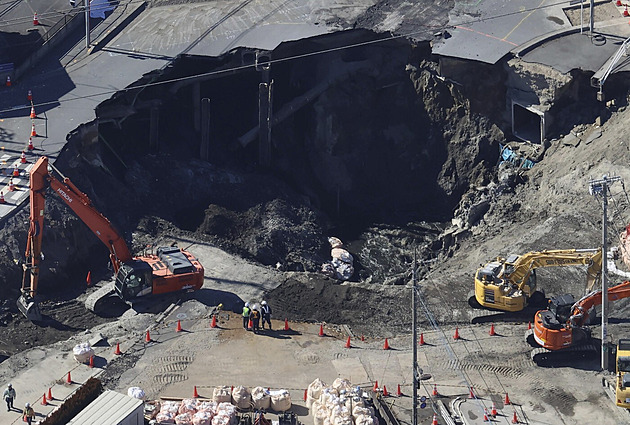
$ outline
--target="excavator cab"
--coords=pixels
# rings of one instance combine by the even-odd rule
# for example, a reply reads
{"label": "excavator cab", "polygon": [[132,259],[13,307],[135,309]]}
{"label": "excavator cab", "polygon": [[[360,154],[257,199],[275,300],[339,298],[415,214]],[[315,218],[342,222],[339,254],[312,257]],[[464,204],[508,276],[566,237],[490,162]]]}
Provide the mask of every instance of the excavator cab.
{"label": "excavator cab", "polygon": [[152,268],[147,262],[139,260],[135,260],[130,262],[122,264],[117,273],[115,279],[115,290],[119,297],[125,301],[129,301],[136,298],[152,294],[153,284]]}

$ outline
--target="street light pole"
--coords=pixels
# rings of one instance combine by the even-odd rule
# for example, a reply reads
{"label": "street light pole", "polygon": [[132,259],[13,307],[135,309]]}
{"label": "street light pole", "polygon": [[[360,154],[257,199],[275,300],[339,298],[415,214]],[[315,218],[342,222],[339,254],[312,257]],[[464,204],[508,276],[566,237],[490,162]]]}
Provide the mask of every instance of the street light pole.
{"label": "street light pole", "polygon": [[86,49],[88,49],[89,51],[90,45],[90,0],[84,0],[85,8],[85,21],[86,37],[85,35],[86,41]]}
{"label": "street light pole", "polygon": [[417,283],[417,254],[414,248],[414,258],[412,276],[413,276],[412,283],[412,332],[413,338],[412,343],[413,347],[412,351],[413,355],[413,396],[412,407],[413,411],[412,414],[412,425],[418,425],[417,418],[417,407],[418,386],[419,380],[417,362],[417,347],[418,343],[417,334],[417,301],[416,297]]}
{"label": "street light pole", "polygon": [[608,322],[608,296],[607,273],[607,206],[608,202],[607,197],[609,187],[615,182],[621,180],[619,176],[609,177],[604,175],[602,179],[589,181],[589,191],[591,195],[598,196],[602,196],[603,211],[602,228],[602,270],[601,274],[602,278],[602,303],[601,314],[602,318],[601,325],[601,367],[604,372],[608,370],[607,330]]}

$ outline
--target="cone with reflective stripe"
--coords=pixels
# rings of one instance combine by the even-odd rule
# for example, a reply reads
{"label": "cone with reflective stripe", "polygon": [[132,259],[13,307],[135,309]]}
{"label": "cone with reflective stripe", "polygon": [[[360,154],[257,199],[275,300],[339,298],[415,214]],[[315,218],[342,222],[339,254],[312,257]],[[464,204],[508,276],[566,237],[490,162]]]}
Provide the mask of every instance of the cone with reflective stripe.
{"label": "cone with reflective stripe", "polygon": [[474,399],[475,397],[472,385],[469,389],[469,399]]}
{"label": "cone with reflective stripe", "polygon": [[15,165],[14,168],[12,175],[15,177],[18,177],[20,173],[17,165]]}
{"label": "cone with reflective stripe", "polygon": [[45,406],[48,405],[47,398],[46,399],[46,395],[44,392],[42,399],[41,404]]}
{"label": "cone with reflective stripe", "polygon": [[5,204],[6,202],[6,200],[5,200],[3,192],[0,191],[0,204]]}
{"label": "cone with reflective stripe", "polygon": [[400,384],[398,384],[397,387],[397,396],[400,397],[403,395],[401,389]]}
{"label": "cone with reflective stripe", "polygon": [[27,96],[27,100],[30,102],[32,102],[33,98],[32,99],[32,94],[31,90],[28,90]]}
{"label": "cone with reflective stripe", "polygon": [[177,321],[176,332],[181,332],[182,330],[182,328],[180,320]]}
{"label": "cone with reflective stripe", "polygon": [[9,183],[9,187],[8,189],[10,192],[15,191],[15,187],[13,181],[13,180],[11,177]]}
{"label": "cone with reflective stripe", "polygon": [[214,315],[213,314],[212,320],[210,326],[212,328],[216,328],[217,326],[216,316]]}
{"label": "cone with reflective stripe", "polygon": [[284,329],[286,331],[290,330],[288,320],[289,319],[285,318],[285,322]]}
{"label": "cone with reflective stripe", "polygon": [[35,26],[39,25],[38,15],[37,12],[35,12],[33,18],[33,25]]}
{"label": "cone with reflective stripe", "polygon": [[318,336],[323,337],[324,335],[323,324],[320,324],[320,328],[319,331]]}
{"label": "cone with reflective stripe", "polygon": [[439,394],[437,390],[437,386],[435,383],[434,386],[432,394],[434,396],[438,396]]}
{"label": "cone with reflective stripe", "polygon": [[345,345],[345,348],[351,348],[351,339],[352,338],[348,337]]}
{"label": "cone with reflective stripe", "polygon": [[33,105],[31,108],[30,117],[31,119],[35,119],[36,117],[36,115],[35,110]]}
{"label": "cone with reflective stripe", "polygon": [[194,386],[193,394],[193,398],[198,398],[199,396],[197,389],[197,388],[198,387]]}
{"label": "cone with reflective stripe", "polygon": [[460,339],[459,330],[458,332],[458,327],[456,327],[455,332],[453,338],[455,340],[456,340]]}
{"label": "cone with reflective stripe", "polygon": [[388,344],[388,340],[386,337],[385,340],[384,344],[383,349],[386,350],[390,349],[389,342]]}
{"label": "cone with reflective stripe", "polygon": [[9,87],[11,87],[12,83],[11,82],[10,76],[7,76],[6,82],[6,86]]}
{"label": "cone with reflective stripe", "polygon": [[514,411],[513,415],[512,424],[517,424],[519,423],[516,411]]}
{"label": "cone with reflective stripe", "polygon": [[36,137],[37,135],[35,128],[35,124],[33,122],[32,125],[31,137]]}
{"label": "cone with reflective stripe", "polygon": [[510,405],[511,403],[510,399],[508,395],[508,393],[505,394],[504,404],[506,405]]}
{"label": "cone with reflective stripe", "polygon": [[489,333],[490,336],[492,336],[496,335],[494,324],[493,322],[491,325],[491,327]]}
{"label": "cone with reflective stripe", "polygon": [[120,349],[120,344],[118,343],[117,342],[116,347],[114,353],[116,355],[121,355],[122,353]]}
{"label": "cone with reflective stripe", "polygon": [[488,411],[487,413],[487,408],[484,408],[484,412],[483,421],[485,422],[489,422]]}
{"label": "cone with reflective stripe", "polygon": [[21,163],[25,163],[27,162],[26,158],[25,153],[23,150],[21,154],[20,161]]}
{"label": "cone with reflective stripe", "polygon": [[494,402],[493,401],[491,408],[491,414],[494,418],[495,417],[497,416],[497,410]]}
{"label": "cone with reflective stripe", "polygon": [[29,137],[28,149],[29,151],[33,151],[34,150],[34,146],[32,140],[33,139]]}
{"label": "cone with reflective stripe", "polygon": [[432,421],[432,425],[438,425],[437,415],[435,414],[434,413]]}

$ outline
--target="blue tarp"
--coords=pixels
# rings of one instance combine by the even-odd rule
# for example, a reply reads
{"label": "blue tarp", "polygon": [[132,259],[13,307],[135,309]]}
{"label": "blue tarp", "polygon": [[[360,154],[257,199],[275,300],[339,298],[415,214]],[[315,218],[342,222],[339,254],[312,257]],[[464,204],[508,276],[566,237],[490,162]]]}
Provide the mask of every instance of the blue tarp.
{"label": "blue tarp", "polygon": [[521,157],[515,152],[507,146],[499,144],[500,149],[500,153],[502,161],[500,162],[509,162],[520,168],[531,169],[536,163],[526,158]]}

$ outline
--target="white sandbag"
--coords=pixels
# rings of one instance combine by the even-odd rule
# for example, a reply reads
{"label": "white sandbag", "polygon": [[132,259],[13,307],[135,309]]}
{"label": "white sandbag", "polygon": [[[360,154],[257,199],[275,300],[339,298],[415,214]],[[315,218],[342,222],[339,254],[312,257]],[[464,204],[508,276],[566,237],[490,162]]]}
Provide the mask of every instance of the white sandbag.
{"label": "white sandbag", "polygon": [[173,418],[178,414],[180,405],[181,404],[180,402],[172,401],[165,401],[161,403],[160,413],[170,413],[173,417]]}
{"label": "white sandbag", "polygon": [[206,411],[199,411],[193,415],[193,425],[211,425],[211,422],[214,416],[212,412]]}
{"label": "white sandbag", "polygon": [[325,386],[325,384],[318,378],[317,378],[308,386],[307,391],[307,395],[315,399],[317,399],[320,397],[322,390]]}
{"label": "white sandbag", "polygon": [[359,416],[355,418],[355,425],[378,425],[379,423],[378,419],[374,416],[370,415],[359,415]]}
{"label": "white sandbag", "polygon": [[289,392],[286,390],[276,390],[270,392],[271,398],[271,410],[278,412],[283,412],[290,409],[292,404]]}
{"label": "white sandbag", "polygon": [[363,415],[372,416],[374,415],[374,409],[369,406],[365,407],[367,406],[355,405],[352,410],[352,414],[355,419],[359,416]]}
{"label": "white sandbag", "polygon": [[223,402],[231,403],[232,399],[231,395],[231,391],[230,387],[226,386],[221,386],[223,387],[218,387],[214,388],[213,393],[213,400],[218,403],[225,403]]}
{"label": "white sandbag", "polygon": [[330,421],[332,425],[353,425],[352,418],[351,416],[336,416],[330,419]]}
{"label": "white sandbag", "polygon": [[94,356],[94,352],[89,343],[85,342],[77,345],[73,348],[73,354],[76,361],[80,363],[88,363],[91,356]]}
{"label": "white sandbag", "polygon": [[128,390],[127,395],[130,397],[142,400],[144,400],[146,396],[145,392],[140,388],[138,387],[129,387]]}
{"label": "white sandbag", "polygon": [[175,415],[172,414],[167,412],[165,413],[159,412],[156,416],[156,421],[161,424],[175,424]]}
{"label": "white sandbag", "polygon": [[183,413],[185,414],[180,414],[175,417],[175,424],[180,425],[192,425],[192,414],[188,413]]}
{"label": "white sandbag", "polygon": [[214,417],[217,411],[218,403],[212,400],[208,401],[209,400],[205,400],[200,402],[199,402],[197,406],[197,411],[203,411],[211,413]]}
{"label": "white sandbag", "polygon": [[252,398],[249,390],[242,386],[235,386],[232,391],[232,398],[233,402],[238,408],[243,409],[249,409],[251,406]]}
{"label": "white sandbag", "polygon": [[314,425],[324,425],[324,420],[328,418],[328,412],[326,408],[318,401],[314,401],[311,408],[311,413],[314,419]]}
{"label": "white sandbag", "polygon": [[322,389],[319,399],[320,402],[324,405],[328,404],[333,398],[333,397],[337,395],[335,390],[331,387],[326,387]]}
{"label": "white sandbag", "polygon": [[331,257],[334,259],[338,259],[344,262],[349,264],[353,264],[353,257],[348,251],[343,248],[333,248],[331,251]]}
{"label": "white sandbag", "polygon": [[353,396],[351,400],[351,406],[350,408],[354,410],[355,407],[364,407],[365,405],[365,400],[361,397],[357,396]]}
{"label": "white sandbag", "polygon": [[335,423],[336,418],[341,417],[347,418],[351,418],[351,411],[343,404],[336,404],[338,405],[334,405],[332,409],[330,409],[329,417],[330,417],[332,423]]}
{"label": "white sandbag", "polygon": [[229,425],[233,422],[233,418],[229,416],[221,414],[218,414],[213,417],[212,421],[212,425]]}
{"label": "white sandbag", "polygon": [[252,402],[254,406],[254,409],[261,410],[261,409],[268,410],[270,407],[271,402],[271,398],[268,390],[262,387],[255,387],[252,391],[251,398],[252,396]]}
{"label": "white sandbag", "polygon": [[188,413],[192,415],[197,412],[197,408],[198,402],[196,399],[183,399],[179,408],[178,414],[183,414]]}
{"label": "white sandbag", "polygon": [[236,407],[232,404],[228,402],[221,402],[223,403],[219,403],[217,407],[217,411],[216,415],[224,415],[232,418],[236,416]]}
{"label": "white sandbag", "polygon": [[332,384],[332,388],[336,390],[337,394],[342,394],[342,389],[344,392],[348,392],[352,390],[352,386],[351,382],[347,379],[343,378],[336,378],[333,382]]}

